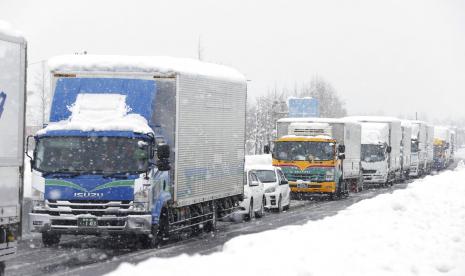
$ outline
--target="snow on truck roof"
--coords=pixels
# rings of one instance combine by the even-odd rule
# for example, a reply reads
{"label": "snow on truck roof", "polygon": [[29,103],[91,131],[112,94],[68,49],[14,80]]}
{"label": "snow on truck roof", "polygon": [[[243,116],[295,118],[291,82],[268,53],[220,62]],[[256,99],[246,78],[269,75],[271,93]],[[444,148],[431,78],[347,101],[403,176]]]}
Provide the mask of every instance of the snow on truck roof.
{"label": "snow on truck roof", "polygon": [[169,73],[182,73],[192,75],[200,75],[242,82],[246,81],[245,76],[235,69],[222,65],[210,63],[188,58],[178,58],[163,56],[131,56],[109,55],[64,55],[51,58],[48,62],[50,71],[70,72],[83,71],[114,72],[138,72],[147,73],[158,72],[166,74]]}
{"label": "snow on truck roof", "polygon": [[381,116],[347,116],[349,117],[344,117],[344,119],[352,121],[365,122],[401,122],[401,120],[395,117]]}
{"label": "snow on truck roof", "polygon": [[8,37],[13,38],[20,41],[25,42],[25,39],[21,32],[12,28],[11,24],[5,21],[0,20],[0,36],[4,36]]}
{"label": "snow on truck roof", "polygon": [[49,131],[67,130],[90,131],[129,131],[139,133],[153,133],[152,129],[148,126],[147,120],[139,114],[128,114],[129,110],[126,104],[126,95],[114,94],[87,94],[83,93],[78,95],[75,103],[69,107],[71,115],[68,119],[57,122],[50,123],[46,128],[40,130],[35,134],[40,135],[46,134]]}

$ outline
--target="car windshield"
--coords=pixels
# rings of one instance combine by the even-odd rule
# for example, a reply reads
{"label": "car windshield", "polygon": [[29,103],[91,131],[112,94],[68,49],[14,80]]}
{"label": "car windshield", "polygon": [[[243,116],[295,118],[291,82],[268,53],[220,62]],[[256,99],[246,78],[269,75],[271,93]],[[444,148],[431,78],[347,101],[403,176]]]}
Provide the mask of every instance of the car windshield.
{"label": "car windshield", "polygon": [[148,167],[149,153],[147,148],[148,143],[141,139],[137,139],[121,137],[43,137],[38,140],[35,156],[35,168],[43,172],[59,172],[82,173],[137,173],[147,171]]}
{"label": "car windshield", "polygon": [[279,160],[308,161],[322,161],[333,160],[335,152],[334,143],[330,142],[316,142],[302,141],[296,142],[292,141],[284,141],[280,142],[276,142],[273,157]]}
{"label": "car windshield", "polygon": [[377,162],[385,160],[385,145],[366,144],[362,144],[361,149],[361,153],[362,161],[369,162]]}
{"label": "car windshield", "polygon": [[276,175],[274,171],[275,170],[254,170],[253,172],[255,173],[259,180],[263,183],[272,183],[277,181],[276,179]]}

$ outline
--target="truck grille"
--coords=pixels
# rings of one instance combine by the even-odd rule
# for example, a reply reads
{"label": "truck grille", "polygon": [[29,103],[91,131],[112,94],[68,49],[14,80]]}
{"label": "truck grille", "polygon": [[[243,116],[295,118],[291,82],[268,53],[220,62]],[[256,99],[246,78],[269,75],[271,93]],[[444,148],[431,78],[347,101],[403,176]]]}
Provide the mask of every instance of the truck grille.
{"label": "truck grille", "polygon": [[46,202],[52,212],[61,213],[65,213],[77,215],[82,214],[90,214],[98,216],[109,214],[119,213],[127,211],[132,209],[133,201],[117,201],[101,200],[97,201],[75,200],[67,201],[53,200],[49,200]]}
{"label": "truck grille", "polygon": [[363,169],[362,172],[364,174],[374,174],[378,171],[374,170],[367,170]]}
{"label": "truck grille", "polygon": [[296,173],[290,173],[286,175],[287,179],[291,181],[295,181],[300,180],[304,181],[317,182],[324,182],[325,180],[325,175],[323,174],[314,174]]}

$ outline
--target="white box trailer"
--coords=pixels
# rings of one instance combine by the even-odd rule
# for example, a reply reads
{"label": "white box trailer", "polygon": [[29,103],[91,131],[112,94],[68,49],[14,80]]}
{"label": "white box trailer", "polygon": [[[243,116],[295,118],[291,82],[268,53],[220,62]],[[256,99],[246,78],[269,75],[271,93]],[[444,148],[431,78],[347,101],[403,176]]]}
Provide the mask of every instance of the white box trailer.
{"label": "white box trailer", "polygon": [[327,124],[331,127],[332,137],[340,144],[345,146],[345,158],[343,161],[343,179],[357,179],[361,177],[360,153],[361,153],[361,126],[359,123],[348,121],[342,119],[326,118],[282,118],[277,121],[277,134],[278,138],[290,134],[289,131],[291,124],[304,123],[318,123]]}
{"label": "white box trailer", "polygon": [[431,173],[433,165],[434,159],[434,126],[429,124],[427,124],[426,129],[426,172],[427,174]]}
{"label": "white box trailer", "polygon": [[3,275],[4,269],[4,261],[10,257],[16,252],[17,240],[20,235],[21,228],[20,224],[21,220],[22,182],[23,174],[25,109],[26,73],[26,41],[14,31],[0,29],[0,274]]}
{"label": "white box trailer", "polygon": [[[364,177],[364,181],[370,183],[374,183],[383,185],[387,183],[391,183],[401,178],[401,155],[400,148],[402,136],[401,122],[399,119],[391,117],[359,116],[346,117],[347,120],[360,122],[362,126],[362,169]],[[369,157],[375,152],[378,157],[374,158]]]}
{"label": "white box trailer", "polygon": [[405,178],[409,176],[410,172],[411,160],[411,143],[412,127],[410,122],[405,120],[401,122],[402,133],[401,148],[401,157],[402,177],[404,177]]}
{"label": "white box trailer", "polygon": [[427,132],[427,126],[426,122],[422,121],[414,120],[415,121],[410,121],[412,128],[411,156],[410,176],[416,177],[425,174],[427,171],[427,160],[428,156],[427,141],[428,137]]}

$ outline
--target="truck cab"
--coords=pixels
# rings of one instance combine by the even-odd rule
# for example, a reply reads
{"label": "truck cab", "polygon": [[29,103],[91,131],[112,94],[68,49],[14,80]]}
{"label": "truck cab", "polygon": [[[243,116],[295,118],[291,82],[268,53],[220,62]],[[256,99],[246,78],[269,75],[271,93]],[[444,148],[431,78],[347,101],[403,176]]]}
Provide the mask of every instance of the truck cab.
{"label": "truck cab", "polygon": [[315,124],[290,123],[289,130],[290,135],[285,135],[274,141],[274,147],[272,153],[272,162],[274,166],[280,167],[288,181],[291,191],[295,195],[310,194],[324,194],[328,195],[332,198],[348,192],[348,187],[344,183],[342,176],[342,161],[344,158],[344,145],[339,146],[338,142],[331,135],[331,127],[327,124],[313,123]]}

